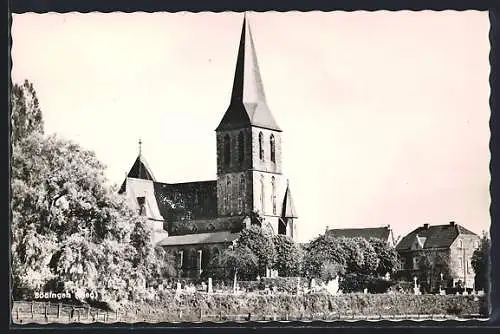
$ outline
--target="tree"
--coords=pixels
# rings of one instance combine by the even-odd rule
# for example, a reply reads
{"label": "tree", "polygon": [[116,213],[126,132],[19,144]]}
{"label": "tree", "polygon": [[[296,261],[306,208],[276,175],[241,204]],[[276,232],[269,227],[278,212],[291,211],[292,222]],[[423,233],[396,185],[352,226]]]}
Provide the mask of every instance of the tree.
{"label": "tree", "polygon": [[366,275],[372,275],[376,273],[376,270],[379,264],[379,259],[376,252],[374,248],[369,241],[363,238],[358,237],[352,239],[353,242],[359,250],[362,255],[363,261],[360,267],[359,273]]}
{"label": "tree", "polygon": [[294,242],[289,236],[283,235],[273,235],[273,243],[275,247],[276,256],[276,260],[274,264],[273,269],[277,270],[280,276],[292,276],[296,275],[300,272],[301,254],[300,250]]}
{"label": "tree", "polygon": [[[44,136],[42,118],[32,85],[24,83],[23,90],[16,85],[13,90],[13,133],[16,139],[12,148],[12,178],[11,182],[12,196],[11,204],[12,218],[11,228],[12,234],[12,266],[13,292],[15,298],[25,298],[35,290],[50,286],[60,289],[70,290],[76,293],[88,290],[99,292],[103,300],[120,300],[127,297],[128,289],[138,290],[137,280],[151,280],[170,274],[173,261],[164,250],[153,247],[150,233],[143,218],[129,209],[124,199],[118,195],[115,187],[109,187],[104,174],[104,166],[91,151],[83,149],[75,143],[52,136]],[[28,103],[24,91],[33,93]]]}
{"label": "tree", "polygon": [[340,238],[336,238],[335,240],[344,251],[346,262],[346,273],[360,273],[364,272],[365,261],[363,248],[359,245],[358,239],[352,238],[347,238],[344,237]]}
{"label": "tree", "polygon": [[[248,247],[255,255],[257,257],[258,261],[257,273],[252,274],[257,274],[261,275],[265,273],[266,268],[272,267],[275,261],[276,257],[275,247],[274,246],[272,236],[264,231],[259,225],[251,225],[250,227],[243,230],[242,231],[237,241],[239,245]],[[252,273],[248,272],[251,276]]]}
{"label": "tree", "polygon": [[250,272],[256,270],[258,265],[258,258],[247,246],[238,243],[236,246],[232,246],[228,248],[221,253],[217,259],[220,267],[224,267],[228,269],[230,273],[233,277],[233,291],[236,292],[237,280],[238,274],[241,272]]}
{"label": "tree", "polygon": [[474,251],[472,257],[471,264],[475,273],[475,286],[477,290],[484,289],[482,290],[488,291],[489,281],[490,253],[491,241],[484,232],[480,242],[479,248]]}
{"label": "tree", "polygon": [[378,265],[375,271],[376,275],[383,276],[387,274],[387,273],[391,274],[395,273],[401,269],[401,261],[399,255],[394,247],[389,246],[385,241],[375,238],[370,238],[369,241],[373,248],[379,260]]}
{"label": "tree", "polygon": [[302,270],[304,275],[308,277],[314,277],[318,278],[321,277],[321,269],[323,264],[327,262],[337,265],[343,269],[344,269],[347,263],[347,253],[340,243],[334,238],[329,235],[321,235],[307,245],[304,251]]}
{"label": "tree", "polygon": [[12,140],[15,145],[19,140],[28,136],[28,134],[36,132],[43,133],[43,118],[36,92],[31,82],[26,79],[22,85],[16,83],[12,86],[11,95],[12,117]]}
{"label": "tree", "polygon": [[441,282],[441,274],[443,275],[443,279],[446,279],[450,277],[450,272],[449,261],[446,254],[443,254],[436,251],[428,250],[424,250],[418,255],[419,278],[421,282],[425,282],[431,289],[436,288]]}

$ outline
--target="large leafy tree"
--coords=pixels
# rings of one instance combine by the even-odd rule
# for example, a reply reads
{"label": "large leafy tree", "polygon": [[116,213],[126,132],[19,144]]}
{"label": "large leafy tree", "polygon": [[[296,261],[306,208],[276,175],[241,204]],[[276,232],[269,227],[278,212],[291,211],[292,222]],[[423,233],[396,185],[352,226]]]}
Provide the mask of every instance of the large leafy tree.
{"label": "large leafy tree", "polygon": [[392,247],[386,242],[382,240],[375,238],[370,238],[369,241],[378,257],[378,265],[375,272],[378,276],[383,276],[387,274],[387,273],[392,274],[398,272],[401,268],[401,261],[399,255],[394,247]]}
{"label": "large leafy tree", "polygon": [[36,92],[32,83],[27,80],[25,80],[23,84],[19,84],[15,83],[12,87],[11,94],[12,118],[12,139],[13,143],[17,143],[21,138],[25,138],[31,133],[36,132],[43,133],[43,118]]}
{"label": "large leafy tree", "polygon": [[252,272],[256,270],[258,266],[259,260],[252,250],[249,249],[246,245],[238,243],[236,246],[232,246],[224,250],[216,259],[218,266],[223,268],[227,268],[229,274],[233,276],[233,291],[236,292],[238,274],[242,272],[245,273]]}
{"label": "large leafy tree", "polygon": [[488,292],[489,278],[490,254],[491,241],[484,232],[478,249],[473,252],[471,263],[475,273],[475,283],[476,289],[483,289]]}
{"label": "large leafy tree", "polygon": [[[12,245],[12,267],[14,296],[22,298],[34,290],[49,285],[58,288],[81,292],[86,289],[101,293],[103,299],[121,300],[127,297],[129,287],[133,290],[139,287],[137,280],[151,280],[171,272],[170,258],[163,250],[153,248],[150,232],[143,217],[130,210],[122,197],[118,195],[115,188],[108,186],[104,173],[104,167],[91,151],[83,149],[75,143],[52,136],[43,136],[43,123],[36,125],[32,122],[13,122],[13,133],[19,134],[12,149]],[[26,111],[23,106],[13,106],[13,119],[23,119],[18,113],[39,114]],[[29,124],[27,129],[20,131],[16,127],[20,124]],[[37,102],[27,105],[38,109]],[[13,103],[22,103],[22,99],[13,99]]]}
{"label": "large leafy tree", "polygon": [[323,264],[327,262],[336,267],[341,269],[343,271],[347,263],[347,252],[337,240],[329,235],[321,235],[308,244],[304,251],[304,255],[302,267],[303,273],[308,277],[321,277],[322,275],[321,269]]}
{"label": "large leafy tree", "polygon": [[363,238],[357,237],[359,238],[353,238],[352,240],[362,254],[363,262],[360,266],[360,273],[366,275],[372,275],[376,273],[376,270],[379,264],[379,259],[376,252],[374,248],[369,241]]}
{"label": "large leafy tree", "polygon": [[266,230],[257,225],[252,225],[242,231],[238,239],[238,244],[251,250],[258,260],[258,273],[246,272],[250,275],[255,274],[259,274],[261,275],[265,273],[266,268],[271,268],[275,262],[276,257],[276,253],[272,237]]}
{"label": "large leafy tree", "polygon": [[276,259],[273,268],[278,271],[279,276],[294,276],[299,274],[302,254],[298,247],[290,237],[285,235],[273,235],[273,241],[276,252]]}
{"label": "large leafy tree", "polygon": [[450,276],[449,260],[447,255],[443,253],[433,251],[429,251],[423,250],[418,256],[419,278],[421,282],[425,282],[431,289],[435,288],[439,286],[441,282],[441,273],[444,280],[448,280]]}

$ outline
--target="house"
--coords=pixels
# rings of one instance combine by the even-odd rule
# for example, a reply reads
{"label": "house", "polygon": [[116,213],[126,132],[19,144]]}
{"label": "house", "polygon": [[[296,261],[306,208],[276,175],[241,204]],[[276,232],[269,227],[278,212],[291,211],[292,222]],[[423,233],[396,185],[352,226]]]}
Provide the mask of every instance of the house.
{"label": "house", "polygon": [[335,229],[329,229],[327,226],[326,234],[336,238],[354,238],[359,237],[368,240],[372,238],[378,239],[387,242],[388,245],[393,246],[395,245],[395,241],[391,227],[388,225],[383,227],[363,228]]}
{"label": "house", "polygon": [[234,80],[229,105],[216,129],[216,138],[217,176],[216,180],[176,183],[158,182],[139,150],[139,154],[122,185],[119,193],[126,197],[130,207],[147,217],[154,230],[153,240],[158,245],[174,250],[177,254],[183,277],[198,277],[214,257],[239,237],[239,232],[251,224],[257,223],[274,234],[283,234],[295,239],[297,216],[289,182],[282,172],[282,132],[268,106],[260,73],[253,39],[248,21],[245,16],[243,23],[236,61]]}
{"label": "house", "polygon": [[[403,263],[403,269],[400,276],[411,281],[415,276],[421,281],[426,281],[433,286],[440,283],[444,286],[454,286],[458,281],[465,282],[465,287],[470,288],[474,287],[474,281],[475,275],[471,263],[472,256],[475,249],[479,248],[481,237],[453,221],[445,225],[434,225],[424,224],[403,237],[396,247]],[[441,273],[443,278],[443,282],[441,282]]]}

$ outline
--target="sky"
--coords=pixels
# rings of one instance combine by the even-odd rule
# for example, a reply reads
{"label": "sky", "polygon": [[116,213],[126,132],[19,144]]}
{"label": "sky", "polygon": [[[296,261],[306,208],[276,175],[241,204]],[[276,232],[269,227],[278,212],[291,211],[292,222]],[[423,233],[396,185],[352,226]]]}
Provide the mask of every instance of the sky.
{"label": "sky", "polygon": [[[324,232],[326,227],[335,228],[391,226],[396,236],[406,234],[424,223],[445,224],[452,220],[479,234],[490,227],[489,164],[489,22],[487,12],[471,11],[359,12],[287,12],[248,13],[268,105],[283,132],[283,171],[289,178],[299,219],[297,229],[299,241],[307,241]],[[121,183],[138,154],[138,139],[143,139],[142,152],[158,181],[170,183],[216,179],[215,130],[229,104],[243,14],[239,13],[81,13],[13,14],[12,33],[12,82],[28,79],[34,84],[44,116],[46,131],[77,142],[85,148],[93,150],[106,167],[109,181]]]}

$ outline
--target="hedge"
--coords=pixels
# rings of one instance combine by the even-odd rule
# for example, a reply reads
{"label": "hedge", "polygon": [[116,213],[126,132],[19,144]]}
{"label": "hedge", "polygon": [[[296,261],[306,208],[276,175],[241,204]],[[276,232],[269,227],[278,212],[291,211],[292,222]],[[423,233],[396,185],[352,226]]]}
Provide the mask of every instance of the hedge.
{"label": "hedge", "polygon": [[459,315],[486,314],[485,297],[441,295],[382,294],[361,294],[357,293],[340,295],[316,294],[297,295],[285,294],[268,295],[248,293],[243,295],[198,293],[182,295],[177,299],[171,291],[163,291],[159,301],[128,305],[129,314],[136,314],[151,321],[178,321],[182,309],[183,321],[196,321],[202,313],[207,317],[218,317],[222,319],[226,316],[237,314],[251,314],[253,319],[265,320],[275,315],[282,319],[284,315],[294,318],[312,317],[316,314],[327,315],[332,318],[343,316],[357,316],[378,315],[382,316],[411,315],[429,315],[438,314]]}

